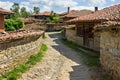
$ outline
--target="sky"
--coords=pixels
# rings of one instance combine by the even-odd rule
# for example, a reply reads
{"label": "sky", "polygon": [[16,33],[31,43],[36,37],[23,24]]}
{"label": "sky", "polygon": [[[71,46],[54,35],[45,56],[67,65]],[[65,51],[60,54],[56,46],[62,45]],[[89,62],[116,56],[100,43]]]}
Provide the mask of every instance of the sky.
{"label": "sky", "polygon": [[98,9],[102,9],[113,5],[120,4],[120,0],[0,0],[0,7],[7,9],[10,9],[13,4],[15,3],[19,3],[20,7],[24,7],[28,10],[26,11],[33,11],[33,7],[36,6],[40,8],[40,12],[47,11],[61,12],[65,12],[67,11],[67,7],[70,7],[71,11],[73,9],[78,10],[87,9],[94,10],[95,5],[96,7],[97,5]]}

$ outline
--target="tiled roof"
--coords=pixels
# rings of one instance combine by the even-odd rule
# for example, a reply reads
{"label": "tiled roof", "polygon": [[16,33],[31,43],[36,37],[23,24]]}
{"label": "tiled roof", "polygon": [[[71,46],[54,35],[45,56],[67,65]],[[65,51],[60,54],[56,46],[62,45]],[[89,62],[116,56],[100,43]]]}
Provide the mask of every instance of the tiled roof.
{"label": "tiled roof", "polygon": [[37,14],[33,14],[32,16],[50,16],[51,14],[51,12],[44,11],[46,12],[42,12]]}
{"label": "tiled roof", "polygon": [[89,10],[84,10],[86,9],[82,10],[70,10],[70,12],[66,15],[62,17],[77,17],[87,15],[93,13],[93,11]]}
{"label": "tiled roof", "polygon": [[94,26],[94,30],[103,30],[107,29],[110,30],[110,28],[117,29],[119,28],[120,29],[119,25],[120,27],[120,22],[118,21],[106,21],[98,25]]}
{"label": "tiled roof", "polygon": [[61,16],[64,16],[68,14],[68,12],[64,12],[57,15]]}
{"label": "tiled roof", "polygon": [[24,22],[25,23],[32,23],[34,20],[31,18],[21,18]]}
{"label": "tiled roof", "polygon": [[70,22],[85,21],[91,21],[104,20],[120,20],[120,4],[112,6],[102,9],[103,10],[99,10],[91,14],[85,16],[81,16],[77,18],[67,21]]}
{"label": "tiled roof", "polygon": [[14,14],[14,12],[1,8],[0,9],[0,14]]}

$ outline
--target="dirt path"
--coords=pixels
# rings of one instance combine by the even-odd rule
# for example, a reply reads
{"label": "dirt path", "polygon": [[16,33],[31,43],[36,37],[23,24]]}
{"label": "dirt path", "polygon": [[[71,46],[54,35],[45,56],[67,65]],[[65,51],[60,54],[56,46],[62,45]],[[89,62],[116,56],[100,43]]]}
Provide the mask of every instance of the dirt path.
{"label": "dirt path", "polygon": [[48,33],[47,34],[47,38],[44,43],[48,46],[48,49],[42,61],[38,63],[32,68],[27,72],[23,74],[21,78],[18,80],[92,80],[88,71],[89,69],[89,68],[82,64],[81,59],[79,54],[78,56],[78,53],[71,49],[61,43],[59,38],[58,36],[59,32],[50,32]]}

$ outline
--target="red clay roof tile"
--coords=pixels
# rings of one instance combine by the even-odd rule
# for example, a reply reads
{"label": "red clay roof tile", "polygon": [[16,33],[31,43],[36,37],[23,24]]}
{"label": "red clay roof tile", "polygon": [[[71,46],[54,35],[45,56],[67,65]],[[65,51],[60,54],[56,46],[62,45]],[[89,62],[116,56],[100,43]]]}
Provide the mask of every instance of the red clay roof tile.
{"label": "red clay roof tile", "polygon": [[42,12],[37,14],[33,14],[32,16],[50,16],[51,14],[51,12],[44,11],[46,12]]}
{"label": "red clay roof tile", "polygon": [[66,15],[62,17],[77,17],[87,15],[93,13],[93,11],[89,10],[84,10],[86,9],[82,10],[70,10],[70,12]]}
{"label": "red clay roof tile", "polygon": [[120,4],[112,6],[102,9],[103,10],[99,10],[91,14],[85,16],[81,16],[77,18],[75,18],[71,20],[67,21],[69,22],[73,22],[86,21],[90,21],[103,20],[120,20]]}
{"label": "red clay roof tile", "polygon": [[0,14],[14,14],[14,12],[1,8],[0,9]]}

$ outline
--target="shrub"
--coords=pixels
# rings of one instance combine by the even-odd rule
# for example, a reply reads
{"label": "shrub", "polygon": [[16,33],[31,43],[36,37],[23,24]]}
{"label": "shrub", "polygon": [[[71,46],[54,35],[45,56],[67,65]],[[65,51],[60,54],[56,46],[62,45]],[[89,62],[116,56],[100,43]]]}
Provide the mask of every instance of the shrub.
{"label": "shrub", "polygon": [[8,19],[6,20],[5,21],[5,30],[8,31],[14,31],[19,29],[23,27],[24,27],[24,22],[22,20],[18,19],[14,20],[12,19]]}

